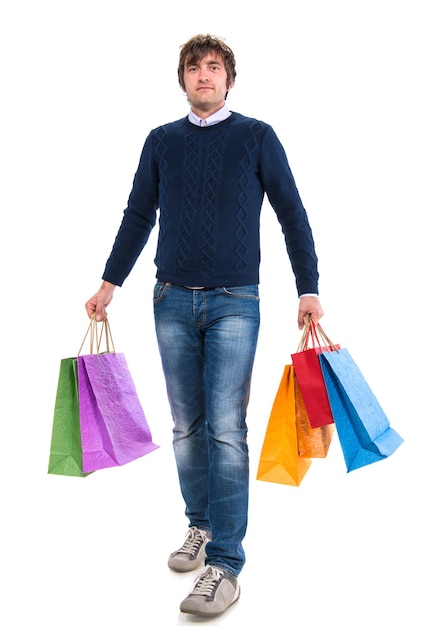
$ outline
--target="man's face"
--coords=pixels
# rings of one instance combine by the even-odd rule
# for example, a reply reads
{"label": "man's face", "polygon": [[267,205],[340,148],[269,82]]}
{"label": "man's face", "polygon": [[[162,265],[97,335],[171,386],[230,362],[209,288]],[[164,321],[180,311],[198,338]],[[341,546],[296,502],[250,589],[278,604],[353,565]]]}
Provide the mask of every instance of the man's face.
{"label": "man's face", "polygon": [[226,93],[234,84],[227,85],[227,73],[221,57],[214,54],[209,54],[197,63],[189,64],[185,63],[184,72],[184,78],[185,90],[188,99],[194,112],[201,117],[206,117],[212,114],[218,110],[224,105]]}

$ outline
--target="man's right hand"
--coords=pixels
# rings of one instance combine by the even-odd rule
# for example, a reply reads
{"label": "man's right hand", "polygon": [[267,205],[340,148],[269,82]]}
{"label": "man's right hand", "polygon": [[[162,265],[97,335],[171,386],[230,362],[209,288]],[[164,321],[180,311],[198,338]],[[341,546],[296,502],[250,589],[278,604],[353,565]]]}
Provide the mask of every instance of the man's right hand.
{"label": "man's right hand", "polygon": [[116,287],[115,285],[104,280],[99,291],[86,302],[85,306],[87,313],[90,318],[95,314],[96,321],[104,321],[107,317],[106,307],[109,305],[113,297],[113,293]]}

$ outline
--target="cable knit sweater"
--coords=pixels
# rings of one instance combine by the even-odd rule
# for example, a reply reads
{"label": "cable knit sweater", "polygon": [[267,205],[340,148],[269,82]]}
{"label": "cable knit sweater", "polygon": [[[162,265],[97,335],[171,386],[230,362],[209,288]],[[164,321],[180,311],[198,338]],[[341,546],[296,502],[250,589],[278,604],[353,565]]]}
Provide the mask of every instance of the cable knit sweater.
{"label": "cable knit sweater", "polygon": [[284,234],[287,250],[296,280],[298,294],[318,292],[318,278],[317,261],[311,229],[283,148],[272,127],[263,122],[232,112],[229,118],[211,126],[197,127],[186,118],[155,128],[146,139],[126,209],[103,275],[104,280],[121,286],[133,267],[147,240],[159,214],[159,232],[155,261],[158,280],[188,286],[236,286],[259,283],[260,247],[260,213],[265,193],[276,214]]}

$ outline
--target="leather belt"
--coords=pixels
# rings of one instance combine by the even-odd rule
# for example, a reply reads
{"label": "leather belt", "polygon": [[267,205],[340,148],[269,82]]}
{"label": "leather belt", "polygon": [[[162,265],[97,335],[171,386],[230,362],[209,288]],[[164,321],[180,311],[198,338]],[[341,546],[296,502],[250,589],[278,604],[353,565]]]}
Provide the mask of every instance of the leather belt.
{"label": "leather belt", "polygon": [[205,291],[217,289],[215,288],[217,287],[196,286],[184,286],[184,288],[191,290]]}

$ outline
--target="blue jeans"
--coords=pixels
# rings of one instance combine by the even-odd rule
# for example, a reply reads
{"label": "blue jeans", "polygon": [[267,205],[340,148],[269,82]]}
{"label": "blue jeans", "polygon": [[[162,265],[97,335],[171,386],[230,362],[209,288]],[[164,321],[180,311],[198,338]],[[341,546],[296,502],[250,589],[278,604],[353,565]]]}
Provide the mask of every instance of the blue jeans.
{"label": "blue jeans", "polygon": [[154,311],[157,337],[174,425],[173,442],[181,492],[186,506],[185,510],[189,523],[212,534],[212,539],[207,545],[206,563],[220,567],[237,576],[244,565],[245,557],[242,543],[247,527],[249,484],[249,464],[246,417],[252,373],[260,322],[258,286],[224,287],[204,291],[180,287],[169,283],[157,282],[154,289]]}

